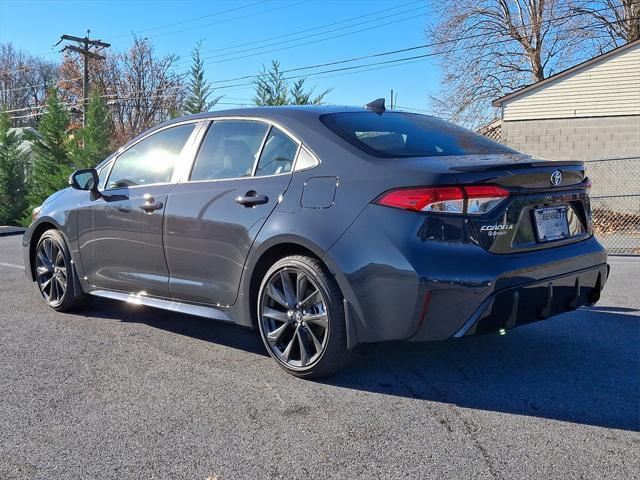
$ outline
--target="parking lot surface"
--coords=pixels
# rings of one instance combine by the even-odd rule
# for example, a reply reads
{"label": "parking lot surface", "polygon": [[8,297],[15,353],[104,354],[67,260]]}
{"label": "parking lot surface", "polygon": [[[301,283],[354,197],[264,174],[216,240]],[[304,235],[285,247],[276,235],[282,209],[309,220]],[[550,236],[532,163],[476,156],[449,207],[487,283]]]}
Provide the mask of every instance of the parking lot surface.
{"label": "parking lot surface", "polygon": [[23,273],[20,236],[0,237],[0,479],[156,478],[221,479],[268,478],[545,478],[628,479],[640,476],[640,258],[611,257],[611,277],[599,305],[510,331],[506,336],[491,335],[427,344],[405,343],[361,346],[354,352],[350,366],[334,377],[318,382],[296,379],[284,373],[268,357],[258,337],[248,330],[203,319],[99,299],[82,313],[60,314],[48,308]]}

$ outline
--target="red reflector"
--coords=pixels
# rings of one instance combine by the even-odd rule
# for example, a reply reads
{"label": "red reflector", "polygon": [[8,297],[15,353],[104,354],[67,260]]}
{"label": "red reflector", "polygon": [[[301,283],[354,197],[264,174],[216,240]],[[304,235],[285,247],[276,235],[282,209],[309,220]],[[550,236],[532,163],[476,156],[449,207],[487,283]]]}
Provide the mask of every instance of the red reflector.
{"label": "red reflector", "polygon": [[422,210],[429,205],[436,203],[464,199],[464,194],[461,188],[457,187],[437,187],[435,188],[424,188],[402,189],[392,191],[382,196],[376,203],[387,206],[418,211]]}
{"label": "red reflector", "polygon": [[495,186],[487,185],[481,186],[465,186],[464,189],[468,198],[488,198],[507,197],[509,194],[509,192],[499,187]]}

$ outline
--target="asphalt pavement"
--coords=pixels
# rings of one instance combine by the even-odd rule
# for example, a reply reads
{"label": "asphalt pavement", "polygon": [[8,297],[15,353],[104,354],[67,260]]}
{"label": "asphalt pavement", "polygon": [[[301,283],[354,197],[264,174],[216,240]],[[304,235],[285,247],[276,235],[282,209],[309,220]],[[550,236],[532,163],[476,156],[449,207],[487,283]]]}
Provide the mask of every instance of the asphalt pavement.
{"label": "asphalt pavement", "polygon": [[24,277],[19,236],[0,237],[0,479],[201,479],[322,478],[625,479],[640,478],[640,258],[611,257],[612,274],[599,305],[500,334],[425,344],[403,343],[361,346],[354,353],[350,365],[336,376],[318,383],[289,377],[269,359],[258,337],[249,330],[213,321],[100,299],[80,314],[58,314],[44,304],[35,286]]}

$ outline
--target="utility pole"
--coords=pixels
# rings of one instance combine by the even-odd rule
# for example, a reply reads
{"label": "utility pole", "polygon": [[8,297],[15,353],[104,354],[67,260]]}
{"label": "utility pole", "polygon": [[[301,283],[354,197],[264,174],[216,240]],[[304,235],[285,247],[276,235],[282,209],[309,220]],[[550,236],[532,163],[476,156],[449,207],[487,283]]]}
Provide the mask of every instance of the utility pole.
{"label": "utility pole", "polygon": [[[87,34],[84,38],[65,34],[61,36],[59,41],[54,45],[58,45],[64,41],[69,41],[76,42],[76,45],[65,45],[61,51],[73,51],[83,56],[83,126],[86,126],[87,108],[90,91],[89,78],[89,59],[104,60],[104,56],[100,55],[96,52],[106,48],[110,47],[110,44],[97,40],[89,39],[90,30],[87,30]],[[92,52],[92,48],[97,49]]]}
{"label": "utility pole", "polygon": [[394,95],[394,91],[395,90],[391,89],[390,94],[390,109],[394,109],[394,107],[397,107],[397,92],[395,93],[395,97]]}

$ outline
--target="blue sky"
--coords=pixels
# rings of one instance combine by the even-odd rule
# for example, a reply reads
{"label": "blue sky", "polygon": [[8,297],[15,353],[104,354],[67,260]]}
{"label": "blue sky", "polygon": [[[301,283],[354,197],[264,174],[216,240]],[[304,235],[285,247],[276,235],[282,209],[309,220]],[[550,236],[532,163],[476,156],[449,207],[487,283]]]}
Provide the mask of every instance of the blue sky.
{"label": "blue sky", "polygon": [[[61,58],[53,45],[63,33],[81,36],[90,28],[92,37],[111,43],[113,49],[125,50],[131,41],[131,32],[151,40],[159,54],[175,54],[180,56],[178,70],[189,68],[190,52],[198,40],[202,39],[207,76],[210,82],[255,74],[272,59],[277,59],[285,69],[318,64],[410,47],[425,43],[425,26],[429,20],[427,2],[406,0],[264,0],[177,1],[167,0],[145,1],[26,1],[0,0],[0,42],[9,42],[32,53],[55,59]],[[397,94],[397,105],[427,110],[427,95],[438,90],[439,70],[436,60],[428,57],[391,66],[369,67],[358,73],[351,71],[327,73],[309,77],[307,85],[316,85],[316,90],[334,89],[327,97],[328,103],[360,105],[381,96],[388,98],[391,87]],[[380,62],[424,54],[427,50],[416,50],[403,53],[293,73],[297,75],[374,62]],[[247,103],[252,95],[252,86],[239,86],[220,90],[227,102]]]}

